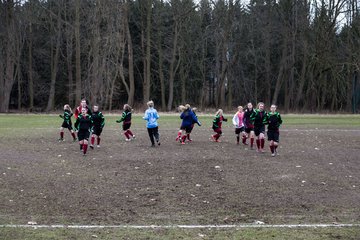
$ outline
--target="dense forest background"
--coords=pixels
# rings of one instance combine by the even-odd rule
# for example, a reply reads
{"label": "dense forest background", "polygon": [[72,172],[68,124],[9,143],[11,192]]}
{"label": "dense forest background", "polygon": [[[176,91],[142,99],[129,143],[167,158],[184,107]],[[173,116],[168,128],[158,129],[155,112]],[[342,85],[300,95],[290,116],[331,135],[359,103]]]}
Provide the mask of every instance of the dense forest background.
{"label": "dense forest background", "polygon": [[158,109],[170,111],[180,104],[190,103],[200,108],[217,107],[228,109],[248,101],[278,104],[283,112],[295,111],[304,112],[335,111],[358,112],[360,103],[360,0],[171,0],[0,0],[0,113],[16,109],[30,111],[50,111],[60,109],[67,103],[74,107],[84,96],[91,103],[97,103],[105,110],[120,109],[124,103],[139,106],[150,99],[154,100]]}

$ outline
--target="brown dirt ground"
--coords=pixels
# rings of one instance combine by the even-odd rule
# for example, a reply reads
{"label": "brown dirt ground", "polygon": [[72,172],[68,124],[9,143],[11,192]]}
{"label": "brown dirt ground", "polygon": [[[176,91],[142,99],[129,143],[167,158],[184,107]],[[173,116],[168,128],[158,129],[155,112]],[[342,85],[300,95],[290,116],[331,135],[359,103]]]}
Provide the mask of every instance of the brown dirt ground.
{"label": "brown dirt ground", "polygon": [[67,141],[60,143],[53,140],[57,133],[57,128],[39,130],[32,134],[25,132],[19,137],[11,136],[2,137],[0,141],[0,224],[14,223],[25,224],[29,221],[35,221],[39,224],[220,224],[251,223],[258,220],[271,224],[282,223],[349,223],[360,222],[360,166],[359,162],[360,146],[360,132],[355,130],[339,131],[315,129],[308,131],[285,128],[281,133],[281,145],[278,157],[272,158],[269,152],[262,154],[249,150],[244,145],[236,146],[232,128],[225,127],[221,144],[208,141],[211,129],[204,127],[195,127],[193,134],[193,142],[182,146],[175,141],[177,128],[160,128],[162,146],[151,149],[145,128],[133,128],[138,138],[132,142],[125,142],[118,129],[105,127],[101,148],[89,151],[88,156],[83,157],[79,151],[78,144],[70,141],[69,133],[65,133]]}

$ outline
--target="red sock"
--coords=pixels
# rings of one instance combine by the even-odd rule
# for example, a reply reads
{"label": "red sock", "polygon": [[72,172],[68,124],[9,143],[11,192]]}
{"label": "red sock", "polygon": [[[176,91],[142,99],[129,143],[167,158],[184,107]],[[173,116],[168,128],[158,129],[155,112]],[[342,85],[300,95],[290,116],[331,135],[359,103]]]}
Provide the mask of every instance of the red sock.
{"label": "red sock", "polygon": [[179,139],[180,138],[182,133],[182,131],[179,131],[178,134]]}
{"label": "red sock", "polygon": [[242,143],[245,144],[246,144],[246,140],[247,140],[246,136],[243,136],[242,139]]}
{"label": "red sock", "polygon": [[128,130],[127,131],[130,136],[133,136],[133,134],[130,129]]}
{"label": "red sock", "polygon": [[97,145],[100,145],[100,140],[101,140],[99,136],[97,139]]}
{"label": "red sock", "polygon": [[274,147],[275,146],[271,145],[270,146],[271,153],[274,153]]}
{"label": "red sock", "polygon": [[215,139],[218,140],[219,139],[221,135],[217,133],[215,136]]}
{"label": "red sock", "polygon": [[83,147],[83,153],[86,154],[87,150],[88,144],[84,144]]}
{"label": "red sock", "polygon": [[186,142],[185,141],[187,137],[185,134],[183,137],[182,135],[182,142]]}
{"label": "red sock", "polygon": [[190,135],[191,134],[187,134],[188,141],[189,140],[191,140]]}
{"label": "red sock", "polygon": [[64,132],[60,132],[60,137],[62,140],[64,136]]}
{"label": "red sock", "polygon": [[91,139],[91,145],[93,145],[95,140],[95,137],[92,136]]}
{"label": "red sock", "polygon": [[258,149],[260,149],[260,139],[256,139],[256,144]]}
{"label": "red sock", "polygon": [[128,140],[130,138],[127,131],[125,132],[124,133],[125,136]]}
{"label": "red sock", "polygon": [[265,139],[260,139],[261,145],[262,150],[264,147]]}
{"label": "red sock", "polygon": [[251,147],[252,148],[254,144],[254,138],[252,138],[250,139]]}
{"label": "red sock", "polygon": [[71,132],[71,134],[74,140],[76,139],[76,137],[74,132]]}

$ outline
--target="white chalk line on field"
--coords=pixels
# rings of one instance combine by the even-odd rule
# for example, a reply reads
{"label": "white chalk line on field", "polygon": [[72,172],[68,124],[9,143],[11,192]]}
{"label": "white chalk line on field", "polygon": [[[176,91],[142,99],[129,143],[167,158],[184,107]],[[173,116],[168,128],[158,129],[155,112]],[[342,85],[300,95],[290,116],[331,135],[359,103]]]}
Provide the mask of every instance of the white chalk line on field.
{"label": "white chalk line on field", "polygon": [[5,224],[0,226],[0,228],[31,228],[38,229],[36,228],[53,229],[103,229],[107,228],[118,229],[235,229],[258,228],[337,228],[356,227],[360,227],[360,224],[250,224],[228,225],[60,225],[23,225]]}

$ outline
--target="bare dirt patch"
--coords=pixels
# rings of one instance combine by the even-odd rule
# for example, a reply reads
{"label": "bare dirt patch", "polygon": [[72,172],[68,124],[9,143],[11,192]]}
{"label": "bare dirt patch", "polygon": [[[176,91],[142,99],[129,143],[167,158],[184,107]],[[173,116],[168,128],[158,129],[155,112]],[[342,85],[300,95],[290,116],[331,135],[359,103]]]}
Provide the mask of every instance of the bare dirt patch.
{"label": "bare dirt patch", "polygon": [[259,154],[242,145],[236,146],[232,127],[225,128],[221,143],[210,142],[209,137],[212,132],[208,127],[194,128],[193,142],[182,146],[175,141],[177,128],[170,126],[160,127],[162,145],[151,149],[145,128],[134,127],[137,138],[134,142],[125,142],[117,128],[107,127],[103,132],[101,149],[89,150],[88,156],[82,157],[77,143],[72,143],[68,134],[67,141],[60,143],[56,142],[57,128],[49,129],[20,131],[8,136],[2,136],[0,143],[0,224],[16,223],[25,224],[29,221],[35,221],[40,224],[217,224],[251,223],[257,220],[272,224],[281,223],[352,223],[360,221],[360,181],[359,171],[360,135],[358,131],[320,131],[304,131],[293,128],[285,128],[281,135],[280,155],[274,158],[269,153]]}

